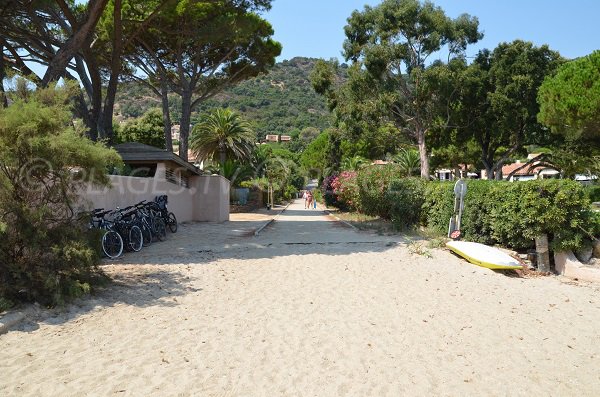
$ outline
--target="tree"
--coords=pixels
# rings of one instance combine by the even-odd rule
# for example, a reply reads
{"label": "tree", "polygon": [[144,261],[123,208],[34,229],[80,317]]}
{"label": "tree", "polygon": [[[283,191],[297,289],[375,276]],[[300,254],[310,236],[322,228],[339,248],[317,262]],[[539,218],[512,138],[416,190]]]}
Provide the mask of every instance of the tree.
{"label": "tree", "polygon": [[[462,56],[468,44],[475,43],[483,36],[478,30],[478,20],[465,13],[455,19],[448,18],[442,9],[427,1],[423,3],[417,0],[385,0],[376,7],[365,6],[364,12],[354,11],[349,19],[345,30],[344,57],[358,67],[354,73],[363,90],[370,85],[375,92],[377,100],[373,102],[381,112],[381,106],[390,110],[392,119],[397,128],[410,134],[415,140],[419,148],[422,178],[429,178],[429,163],[426,136],[433,125],[439,121],[439,99],[436,95],[435,85],[430,84],[440,72],[436,69],[429,72],[426,67],[426,63],[430,56],[444,48],[448,51],[448,60]],[[321,83],[322,89],[328,89],[331,85],[327,83]],[[443,68],[443,64],[438,63],[435,68]]]}
{"label": "tree", "polygon": [[[86,3],[69,0],[9,0],[0,5],[0,24],[3,29],[0,45],[9,68],[28,79],[39,87],[44,87],[57,79],[78,80],[84,89],[74,95],[76,116],[81,118],[88,128],[87,133],[93,140],[102,139],[111,142],[113,137],[112,125],[114,102],[123,64],[123,53],[132,50],[133,38],[146,28],[168,1],[91,0]],[[44,75],[40,77],[28,66],[31,62],[47,66]]]}
{"label": "tree", "polygon": [[91,287],[90,283],[98,274],[98,258],[77,212],[78,192],[88,184],[108,184],[106,170],[120,163],[120,158],[114,150],[108,149],[101,143],[94,143],[73,128],[72,116],[68,104],[78,87],[69,85],[62,88],[51,87],[30,93],[26,100],[17,99],[6,109],[0,109],[0,215],[0,298],[16,301],[20,300],[35,301],[50,305],[59,304],[67,298],[86,293]]}
{"label": "tree", "polygon": [[419,154],[417,150],[411,148],[409,149],[401,148],[399,152],[394,157],[394,161],[398,166],[402,173],[406,176],[410,177],[419,172],[420,159]]}
{"label": "tree", "polygon": [[589,55],[566,63],[559,68],[555,75],[546,77],[539,90],[537,99],[540,105],[538,120],[554,132],[564,135],[568,140],[574,140],[596,136],[600,136],[600,49]]}
{"label": "tree", "polygon": [[310,170],[312,169],[322,171],[327,167],[328,163],[329,137],[329,132],[323,132],[314,140],[308,145],[301,155],[300,159],[300,163],[305,169]]}
{"label": "tree", "polygon": [[370,162],[369,160],[359,155],[356,155],[352,157],[346,157],[342,159],[341,164],[341,169],[347,171],[357,171],[361,168],[369,164]]}
{"label": "tree", "polygon": [[[256,13],[270,9],[270,0],[244,0],[218,1],[178,0],[172,2],[162,11],[148,31],[137,36],[136,40],[140,43],[140,50],[128,59],[145,74],[145,80],[163,100],[163,112],[168,112],[168,90],[173,90],[181,97],[182,109],[180,124],[180,157],[187,159],[188,140],[192,110],[202,102],[226,88],[246,79],[257,75],[273,65],[281,50],[281,45],[270,38],[274,34],[271,25]],[[165,134],[167,126],[168,118],[165,114]]]}
{"label": "tree", "polygon": [[116,135],[117,135],[116,139],[117,143],[130,142],[138,142],[164,149],[165,149],[165,143],[163,129],[163,121],[161,109],[154,108],[149,110],[140,118],[127,122]]}
{"label": "tree", "polygon": [[562,62],[560,55],[547,46],[535,47],[532,43],[517,40],[511,43],[502,43],[492,52],[486,50],[480,51],[473,63],[463,72],[457,82],[460,92],[454,104],[455,123],[458,129],[456,146],[462,146],[474,139],[479,147],[481,160],[489,179],[500,179],[502,166],[507,160],[521,151],[526,144],[546,144],[550,138],[547,129],[537,122],[539,106],[536,100],[538,89],[546,76],[551,75]]}
{"label": "tree", "polygon": [[249,125],[237,114],[228,109],[216,109],[202,117],[200,122],[194,127],[190,144],[191,149],[196,155],[198,160],[218,160],[222,166],[228,158],[241,160],[250,159],[251,154],[255,146],[255,136]]}

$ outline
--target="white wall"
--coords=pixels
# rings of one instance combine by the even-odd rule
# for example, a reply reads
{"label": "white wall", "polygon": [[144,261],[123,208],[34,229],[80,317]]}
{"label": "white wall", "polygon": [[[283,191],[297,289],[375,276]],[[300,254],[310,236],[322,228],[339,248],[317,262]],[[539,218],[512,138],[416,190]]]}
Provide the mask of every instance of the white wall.
{"label": "white wall", "polygon": [[139,202],[143,200],[152,201],[157,195],[168,195],[168,207],[176,216],[179,222],[194,221],[202,221],[223,222],[229,220],[229,192],[230,183],[226,178],[217,175],[209,176],[194,176],[190,178],[190,187],[188,188],[172,183],[164,179],[164,173],[158,169],[154,178],[147,178],[123,176],[110,176],[111,186],[103,188],[89,186],[81,194],[83,207],[88,210],[95,208],[113,209],[117,207],[122,208]]}

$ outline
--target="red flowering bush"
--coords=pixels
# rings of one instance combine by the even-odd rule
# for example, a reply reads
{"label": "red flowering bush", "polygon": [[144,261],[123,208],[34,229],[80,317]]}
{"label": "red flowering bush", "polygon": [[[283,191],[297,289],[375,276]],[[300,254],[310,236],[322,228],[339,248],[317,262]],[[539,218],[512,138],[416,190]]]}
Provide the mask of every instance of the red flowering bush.
{"label": "red flowering bush", "polygon": [[338,175],[331,183],[334,193],[337,197],[338,204],[340,208],[361,211],[357,178],[358,173],[354,171],[344,171]]}

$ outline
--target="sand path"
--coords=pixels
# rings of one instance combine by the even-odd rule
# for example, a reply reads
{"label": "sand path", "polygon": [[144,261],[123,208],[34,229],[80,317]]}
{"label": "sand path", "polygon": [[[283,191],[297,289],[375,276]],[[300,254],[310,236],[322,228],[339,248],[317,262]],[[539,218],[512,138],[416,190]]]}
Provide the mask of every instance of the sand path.
{"label": "sand path", "polygon": [[569,282],[557,277],[526,279],[510,277],[465,263],[445,250],[430,250],[431,257],[416,255],[399,238],[357,232],[341,225],[319,211],[305,210],[299,200],[258,237],[247,236],[249,221],[185,225],[165,243],[155,244],[104,268],[117,282],[98,295],[69,306],[64,312],[40,311],[35,319],[0,337],[0,396],[387,396],[410,395],[598,395],[600,388],[600,287]]}

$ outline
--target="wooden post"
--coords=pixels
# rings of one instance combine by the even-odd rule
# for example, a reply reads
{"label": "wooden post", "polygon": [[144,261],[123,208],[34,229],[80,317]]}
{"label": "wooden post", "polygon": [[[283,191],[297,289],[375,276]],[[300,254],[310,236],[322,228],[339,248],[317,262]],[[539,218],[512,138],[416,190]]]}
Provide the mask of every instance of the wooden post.
{"label": "wooden post", "polygon": [[545,272],[550,272],[550,260],[548,244],[548,238],[546,233],[535,238],[537,257],[537,265],[538,271]]}

